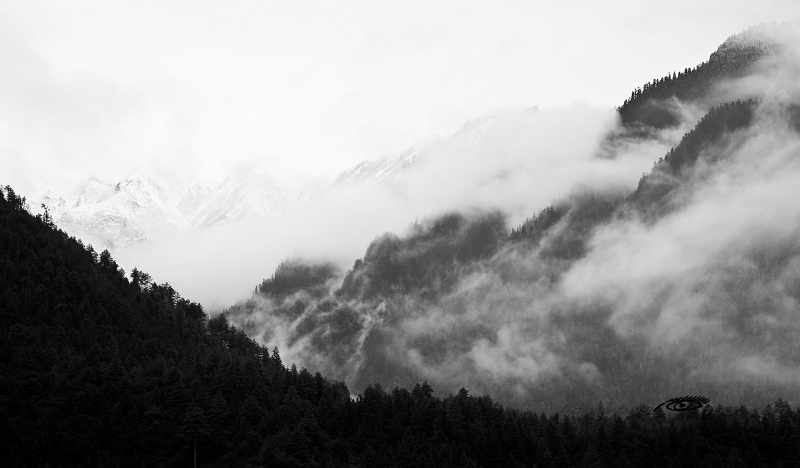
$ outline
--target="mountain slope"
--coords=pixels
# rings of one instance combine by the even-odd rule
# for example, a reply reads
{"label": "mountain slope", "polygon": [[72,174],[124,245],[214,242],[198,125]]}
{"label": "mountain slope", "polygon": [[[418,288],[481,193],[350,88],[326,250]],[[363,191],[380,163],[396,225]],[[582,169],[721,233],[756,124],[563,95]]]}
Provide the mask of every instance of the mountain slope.
{"label": "mountain slope", "polygon": [[58,225],[72,233],[114,249],[141,242],[157,242],[174,238],[180,227],[189,226],[198,229],[225,224],[247,218],[280,214],[287,207],[287,201],[267,172],[262,168],[251,166],[232,173],[214,188],[196,181],[191,182],[181,187],[171,187],[145,171],[138,170],[113,185],[91,178],[76,186],[65,199],[50,191],[37,199],[33,211],[39,213],[43,204]]}
{"label": "mountain slope", "polygon": [[[770,66],[765,63],[769,58],[778,56],[786,51],[786,46],[782,39],[788,34],[795,33],[796,24],[790,22],[779,25],[775,24],[764,24],[750,28],[741,33],[731,36],[710,56],[709,60],[693,68],[686,68],[681,72],[670,74],[660,79],[656,79],[633,91],[630,97],[618,108],[622,122],[628,127],[652,127],[658,129],[675,126],[679,123],[679,113],[673,100],[684,103],[690,103],[708,100],[714,87],[726,80],[744,77],[758,72],[760,64]],[[719,102],[707,102],[706,106],[719,104]],[[748,98],[753,96],[742,96]]]}
{"label": "mountain slope", "polygon": [[[798,461],[796,438],[800,414],[781,398],[761,412],[707,405],[700,414],[668,418],[662,409],[644,405],[631,408],[564,408],[553,416],[503,408],[487,396],[476,396],[464,388],[441,399],[427,383],[386,391],[379,385],[369,386],[353,400],[345,386],[303,369],[285,368],[277,349],[270,354],[220,317],[207,320],[200,306],[180,297],[168,284],[158,285],[137,269],[127,280],[106,251],[98,255],[51,225],[45,216],[33,217],[24,210],[25,201],[6,186],[0,192],[0,305],[0,432],[0,462],[5,466],[221,466],[331,467],[418,466],[422,459],[428,466],[577,466],[596,466],[600,459],[619,467],[629,460],[657,459],[650,465],[665,468],[674,448],[689,453],[686,466],[721,466],[721,459],[743,464],[738,447],[748,443],[747,459],[769,467]],[[293,265],[266,282],[262,292],[289,294],[304,271],[320,281],[329,275],[325,270],[304,270]],[[695,444],[703,444],[704,454],[695,454]],[[283,275],[294,279],[283,284]]]}
{"label": "mountain slope", "polygon": [[[469,120],[460,129],[450,136],[436,140],[419,149],[413,147],[399,153],[382,156],[365,160],[341,172],[334,180],[331,188],[349,185],[363,184],[379,182],[395,186],[401,183],[403,177],[410,169],[419,167],[433,159],[441,159],[443,155],[459,152],[481,144],[486,144],[486,140],[491,138],[493,129],[500,119],[493,115]],[[533,108],[523,111],[521,115],[532,115],[537,111]]]}
{"label": "mountain slope", "polygon": [[413,164],[421,155],[420,151],[413,148],[411,148],[395,155],[388,155],[363,161],[348,169],[340,173],[333,182],[333,186],[348,184],[361,184],[371,182],[381,182],[385,181],[391,183],[407,168]]}
{"label": "mountain slope", "polygon": [[150,176],[142,172],[136,172],[114,185],[107,185],[94,180],[89,181],[72,193],[70,198],[75,200],[74,205],[66,210],[60,217],[53,217],[62,228],[79,235],[87,234],[97,236],[109,246],[114,247],[140,241],[156,241],[173,237],[181,221],[181,214],[166,202],[168,197],[163,186]]}
{"label": "mountain slope", "polygon": [[[337,273],[342,282],[314,283],[313,293],[302,288],[282,297],[261,289],[246,303],[233,306],[224,314],[261,342],[280,345],[291,357],[342,379],[358,390],[375,381],[388,385],[409,385],[424,378],[453,391],[461,386],[492,393],[500,402],[517,405],[542,404],[551,409],[577,400],[587,405],[601,397],[625,400],[693,388],[745,405],[767,395],[782,394],[800,382],[794,337],[800,331],[793,317],[800,302],[800,208],[795,202],[800,147],[797,79],[797,51],[781,39],[791,25],[757,27],[727,40],[700,70],[649,86],[619,109],[622,115],[649,104],[674,98],[701,103],[710,110],[653,168],[630,194],[586,190],[567,197],[505,234],[502,214],[450,214],[412,227],[405,236],[385,235],[375,239],[349,271]],[[773,80],[759,88],[762,99],[749,99],[750,87],[739,87],[744,99],[712,106],[710,93],[724,80],[745,75],[767,80],[758,63],[767,56],[782,58],[770,63]],[[633,113],[626,126],[632,132],[673,123]],[[476,131],[492,138],[492,126],[476,120],[457,140],[474,145]],[[706,373],[694,370],[697,365],[710,370]]]}
{"label": "mountain slope", "polygon": [[[5,435],[0,442],[0,462],[5,466],[186,466],[195,455],[198,462],[221,466],[243,466],[249,463],[285,463],[292,460],[281,447],[290,442],[279,433],[296,428],[301,421],[314,421],[316,429],[307,433],[313,437],[328,437],[311,415],[322,397],[329,412],[335,403],[349,401],[348,388],[308,372],[285,369],[276,350],[272,355],[219,318],[208,320],[200,306],[180,297],[168,284],[157,285],[144,273],[134,270],[129,281],[106,251],[99,255],[52,226],[45,218],[28,215],[23,201],[7,186],[0,193],[0,297],[0,430]],[[340,465],[329,447],[302,451],[304,461],[318,457],[327,465]],[[290,416],[273,420],[277,410]],[[260,441],[271,433],[272,442]]]}
{"label": "mountain slope", "polygon": [[242,169],[226,177],[213,191],[207,202],[201,205],[193,215],[191,223],[199,227],[207,227],[231,222],[251,217],[280,214],[286,207],[287,201],[267,172],[254,166]]}
{"label": "mountain slope", "polygon": [[[744,363],[716,355],[716,348],[702,349],[689,331],[683,335],[694,356],[679,348],[665,354],[649,346],[641,336],[628,336],[611,319],[624,308],[599,290],[587,304],[579,300],[585,279],[577,280],[597,257],[601,276],[604,255],[617,255],[615,250],[603,251],[604,232],[627,237],[632,230],[671,232],[673,220],[708,202],[698,195],[733,177],[743,177],[743,188],[754,183],[737,168],[753,159],[738,155],[766,136],[761,127],[773,129],[769,150],[779,156],[755,152],[767,161],[780,156],[783,147],[790,153],[779,163],[793,171],[791,152],[798,133],[791,124],[793,112],[764,111],[765,104],[750,100],[726,104],[712,109],[654,168],[627,198],[613,193],[579,193],[553,205],[506,235],[504,217],[498,214],[468,216],[452,214],[412,227],[404,238],[388,234],[375,239],[348,272],[339,272],[341,283],[312,281],[314,292],[301,287],[281,296],[262,286],[249,302],[231,307],[224,314],[258,340],[283,347],[295,359],[342,379],[358,390],[375,381],[388,385],[407,385],[424,378],[450,390],[464,385],[494,394],[504,404],[527,405],[545,396],[549,409],[572,401],[587,405],[602,395],[654,399],[666,390],[679,393],[687,385],[746,404],[764,396],[787,391],[794,378],[726,382],[717,378],[686,374],[691,361],[724,361],[733,368]],[[744,220],[744,229],[728,248],[736,250],[718,257],[713,248],[704,254],[714,264],[741,260],[706,271],[706,263],[698,264],[698,283],[709,291],[698,317],[713,313],[755,356],[763,353],[758,346],[767,332],[744,328],[738,321],[753,308],[774,317],[767,336],[784,344],[784,348],[770,348],[766,358],[787,367],[797,363],[786,345],[798,328],[787,322],[792,304],[800,302],[799,246],[790,233],[800,232],[800,227],[790,221],[767,236],[773,243],[765,244],[747,234],[753,227]],[[672,306],[671,282],[652,287],[666,296],[641,301],[656,318]],[[681,228],[699,237],[704,232],[703,221]],[[741,294],[749,288],[776,291],[773,299],[761,292],[749,297]],[[663,367],[685,377],[667,381],[658,369]],[[643,334],[657,326],[644,317],[637,329]],[[605,289],[627,288],[608,279]],[[751,257],[757,252],[773,260],[766,262]],[[311,271],[318,267],[311,264],[294,272]],[[658,253],[658,245],[645,245],[644,249]],[[755,124],[778,115],[779,121]],[[636,264],[638,259],[624,257],[621,261]],[[774,274],[782,283],[771,284]],[[783,209],[793,210],[786,200]]]}

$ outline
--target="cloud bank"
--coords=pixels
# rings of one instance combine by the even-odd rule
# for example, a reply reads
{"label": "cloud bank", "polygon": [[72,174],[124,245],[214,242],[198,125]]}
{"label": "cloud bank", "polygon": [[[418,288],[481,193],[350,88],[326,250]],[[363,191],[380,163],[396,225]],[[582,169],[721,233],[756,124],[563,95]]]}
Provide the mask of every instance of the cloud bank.
{"label": "cloud bank", "polygon": [[[578,176],[562,196],[550,221],[544,215],[527,225],[533,231],[544,225],[540,242],[509,241],[504,236],[508,215],[492,214],[492,198],[482,195],[475,211],[426,220],[401,236],[388,235],[375,239],[360,262],[325,284],[326,293],[311,297],[303,289],[282,295],[260,294],[228,311],[229,318],[266,344],[279,346],[286,359],[344,379],[356,392],[373,382],[406,386],[425,379],[446,394],[462,386],[518,406],[555,411],[566,404],[592,405],[599,399],[615,402],[659,402],[674,394],[704,394],[715,403],[756,405],[782,397],[792,400],[800,380],[797,339],[800,308],[800,204],[796,195],[800,171],[800,142],[796,82],[776,80],[793,70],[789,67],[765,74],[780,92],[763,95],[758,102],[738,105],[751,110],[751,121],[697,147],[697,161],[671,171],[667,163],[658,162],[647,180],[654,188],[665,183],[675,188],[654,202],[670,208],[648,216],[633,201],[624,202],[610,184],[587,185]],[[553,146],[547,154],[569,167],[570,158]],[[752,78],[739,82],[743,93],[752,89]],[[603,215],[603,204],[615,207],[612,216]],[[514,174],[536,173],[529,165]],[[582,224],[594,211],[598,221]],[[521,193],[532,195],[536,189],[524,187]]]}
{"label": "cloud bank", "polygon": [[159,278],[170,278],[172,285],[213,312],[242,298],[284,258],[294,255],[332,260],[345,267],[358,257],[373,238],[385,232],[403,233],[413,221],[455,210],[503,210],[514,225],[575,190],[630,191],[642,173],[677,140],[679,133],[674,130],[666,131],[661,140],[629,142],[618,149],[614,159],[596,157],[597,144],[619,124],[615,111],[581,104],[550,109],[502,112],[468,122],[458,133],[420,148],[422,155],[417,161],[390,180],[380,180],[334,186],[318,197],[295,206],[284,214],[239,222],[198,231],[186,230],[173,241],[127,247],[114,254],[127,270],[135,266]]}

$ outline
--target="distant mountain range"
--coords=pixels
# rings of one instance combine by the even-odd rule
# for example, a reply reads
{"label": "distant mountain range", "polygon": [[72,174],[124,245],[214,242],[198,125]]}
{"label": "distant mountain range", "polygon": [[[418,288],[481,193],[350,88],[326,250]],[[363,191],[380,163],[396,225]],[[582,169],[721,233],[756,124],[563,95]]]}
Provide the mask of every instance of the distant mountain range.
{"label": "distant mountain range", "polygon": [[[138,169],[120,181],[109,182],[91,178],[83,181],[64,197],[49,190],[29,203],[33,212],[40,213],[44,204],[57,226],[79,237],[83,236],[103,242],[103,248],[117,249],[137,242],[156,242],[172,238],[182,229],[202,229],[223,225],[245,219],[281,216],[297,206],[320,198],[333,191],[348,187],[374,183],[396,185],[407,171],[439,153],[444,146],[455,151],[478,144],[490,135],[497,120],[494,116],[472,119],[453,135],[436,141],[420,149],[412,147],[399,153],[384,155],[362,161],[332,177],[309,178],[293,191],[287,190],[282,191],[267,169],[257,164],[249,165],[231,173],[216,185],[206,185],[195,180],[177,188],[148,171]],[[524,114],[532,114],[536,109],[528,109]]]}
{"label": "distant mountain range", "polygon": [[276,215],[282,213],[290,204],[267,172],[256,167],[248,167],[231,174],[216,186],[205,186],[195,181],[178,188],[172,187],[148,171],[138,170],[113,184],[91,178],[80,183],[65,197],[49,191],[30,202],[33,212],[41,212],[43,204],[59,227],[78,236],[87,235],[104,243],[104,247],[117,248],[133,243],[145,241],[154,242],[174,237],[180,229],[198,229],[219,225],[254,216]]}
{"label": "distant mountain range", "polygon": [[[400,186],[409,172],[445,154],[455,154],[476,147],[490,147],[500,118],[493,115],[469,120],[454,134],[419,148],[412,147],[398,153],[370,158],[342,171],[336,176],[310,179],[293,190],[281,189],[268,168],[252,165],[231,173],[215,186],[194,181],[176,188],[149,171],[139,170],[120,180],[104,182],[90,177],[65,196],[49,191],[30,201],[31,208],[38,212],[44,204],[59,227],[79,237],[84,236],[113,250],[138,242],[156,242],[172,238],[183,229],[198,230],[251,218],[280,216],[303,204],[311,202],[343,188],[376,183],[394,187]],[[635,90],[619,109],[623,132],[611,135],[604,146],[613,146],[624,139],[652,137],[653,132],[679,124],[681,106],[694,105],[706,110],[731,98],[731,92],[719,91],[721,82],[749,75],[757,63],[767,63],[764,58],[786,52],[783,39],[797,29],[794,23],[760,25],[730,37],[703,64],[654,80]],[[756,87],[748,92],[739,92],[739,98],[756,97],[759,91]],[[503,171],[485,175],[484,181],[505,176]],[[536,116],[537,108],[530,108],[519,115]]]}

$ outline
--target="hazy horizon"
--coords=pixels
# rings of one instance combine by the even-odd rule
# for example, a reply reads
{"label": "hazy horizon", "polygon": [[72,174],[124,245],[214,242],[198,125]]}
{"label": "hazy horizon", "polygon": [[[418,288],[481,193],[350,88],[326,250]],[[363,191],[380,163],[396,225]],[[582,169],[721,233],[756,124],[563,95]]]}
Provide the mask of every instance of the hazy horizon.
{"label": "hazy horizon", "polygon": [[[214,182],[246,164],[257,164],[278,180],[338,172],[362,160],[445,141],[468,121],[490,115],[501,116],[497,133],[466,153],[437,143],[435,162],[414,170],[401,194],[383,187],[353,188],[279,218],[248,221],[114,254],[128,271],[136,266],[214,311],[241,299],[288,254],[333,258],[345,265],[361,255],[371,239],[384,232],[400,233],[414,220],[461,208],[502,209],[513,225],[582,185],[597,184],[627,189],[703,115],[688,109],[684,125],[659,140],[630,149],[614,164],[593,159],[599,139],[616,125],[616,109],[643,82],[703,62],[727,38],[761,22],[782,22],[796,17],[800,8],[789,2],[685,4],[692,14],[653,1],[647,8],[629,2],[540,4],[521,2],[428,3],[414,7],[353,2],[341,5],[214,2],[103,3],[90,2],[5,5],[0,26],[0,55],[9,65],[0,72],[0,96],[7,104],[0,118],[0,158],[3,181],[31,200],[49,189],[63,196],[89,176],[116,182],[135,169],[145,169],[175,187],[195,178]],[[536,106],[538,118],[518,111]],[[87,234],[83,239],[102,249],[102,243]]]}
{"label": "hazy horizon", "polygon": [[367,2],[282,4],[274,2],[84,2],[76,3],[52,2],[5,4],[0,22],[0,55],[7,65],[0,73],[0,98],[6,105],[0,120],[0,160],[5,170],[4,181],[32,197],[51,189],[62,195],[84,178],[119,179],[139,166],[172,177],[211,177],[243,162],[259,162],[280,178],[340,171],[364,159],[394,153],[450,135],[468,120],[500,112],[537,106],[545,110],[580,103],[613,110],[641,83],[702,62],[728,37],[760,22],[783,22],[800,13],[794,2],[714,2],[675,4],[627,2],[473,2],[373,3]]}

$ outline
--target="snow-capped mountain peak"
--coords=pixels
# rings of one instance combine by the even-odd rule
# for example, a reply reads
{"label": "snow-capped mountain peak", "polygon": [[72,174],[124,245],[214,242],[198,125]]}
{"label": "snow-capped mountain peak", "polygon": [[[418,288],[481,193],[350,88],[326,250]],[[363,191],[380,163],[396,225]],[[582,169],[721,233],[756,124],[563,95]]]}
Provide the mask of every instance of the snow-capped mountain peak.
{"label": "snow-capped mountain peak", "polygon": [[78,185],[69,195],[72,200],[71,207],[58,217],[54,217],[58,225],[68,231],[99,236],[104,243],[112,247],[143,240],[157,240],[172,236],[180,222],[181,215],[167,202],[166,191],[156,178],[143,171],[136,171],[116,183],[105,183],[93,178]]}
{"label": "snow-capped mountain peak", "polygon": [[108,183],[102,182],[96,178],[91,177],[74,188],[68,195],[67,199],[70,208],[76,207],[88,203],[95,203],[103,201],[113,194],[114,185]]}
{"label": "snow-capped mountain peak", "polygon": [[498,118],[493,115],[473,119],[464,124],[451,138],[454,142],[463,146],[468,146],[480,139],[485,137],[491,133],[498,121]]}
{"label": "snow-capped mountain peak", "polygon": [[201,205],[193,217],[192,224],[199,227],[217,225],[255,216],[274,215],[282,212],[286,207],[287,201],[267,171],[258,165],[251,165],[243,168],[226,177],[213,191],[214,195]]}
{"label": "snow-capped mountain peak", "polygon": [[396,177],[403,171],[413,164],[420,157],[421,153],[417,148],[412,147],[400,153],[368,159],[340,173],[334,181],[334,185],[371,182],[381,182],[383,181],[394,182]]}
{"label": "snow-capped mountain peak", "polygon": [[35,214],[43,214],[42,204],[46,208],[50,216],[54,219],[58,219],[67,209],[67,203],[65,199],[52,191],[48,190],[46,193],[37,198],[34,202],[29,204],[31,211]]}

